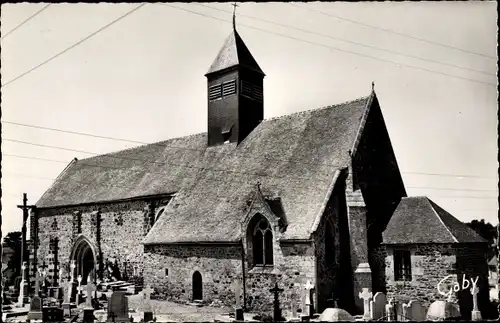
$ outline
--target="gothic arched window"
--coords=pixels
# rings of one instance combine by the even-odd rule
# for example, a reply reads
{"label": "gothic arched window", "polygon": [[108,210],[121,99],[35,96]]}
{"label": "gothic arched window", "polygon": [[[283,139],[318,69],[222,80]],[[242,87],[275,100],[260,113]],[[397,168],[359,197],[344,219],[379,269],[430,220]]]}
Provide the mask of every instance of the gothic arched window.
{"label": "gothic arched window", "polygon": [[253,259],[253,263],[255,266],[272,265],[273,263],[273,235],[271,227],[268,221],[264,217],[260,216],[260,220],[256,221],[255,225],[253,229],[252,239]]}

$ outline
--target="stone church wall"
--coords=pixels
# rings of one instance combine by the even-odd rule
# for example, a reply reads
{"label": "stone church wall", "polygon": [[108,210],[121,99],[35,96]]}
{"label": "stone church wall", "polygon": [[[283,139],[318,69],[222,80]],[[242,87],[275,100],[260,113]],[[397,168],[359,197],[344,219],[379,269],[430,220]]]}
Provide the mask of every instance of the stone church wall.
{"label": "stone church wall", "polygon": [[296,299],[299,304],[305,283],[309,280],[313,285],[316,280],[316,264],[314,247],[311,241],[308,243],[286,243],[276,244],[274,255],[274,266],[271,268],[247,268],[246,280],[247,292],[247,307],[250,311],[254,311],[272,314],[274,297],[270,290],[277,281],[279,288],[285,289],[280,295],[280,305],[285,315],[290,311],[292,299]]}
{"label": "stone church wall", "polygon": [[[448,287],[456,283],[463,287],[458,293],[452,293],[451,301],[459,304],[462,313],[467,317],[472,309],[472,297],[469,290],[471,286],[470,279],[478,279],[478,285],[480,289],[478,297],[478,305],[484,318],[489,313],[489,297],[488,274],[486,255],[486,249],[480,244],[427,244],[425,245],[411,245],[402,247],[411,250],[412,282],[406,282],[394,281],[394,266],[393,247],[387,246],[380,246],[376,252],[380,254],[386,253],[386,283],[388,299],[393,298],[399,301],[407,302],[412,299],[419,299],[427,308],[434,300],[447,300],[446,296],[439,294],[437,286],[440,281],[450,275],[442,284],[441,291],[446,292]],[[470,283],[463,283],[463,274]]]}
{"label": "stone church wall", "polygon": [[186,301],[192,301],[193,293],[193,285],[192,278],[195,271],[200,272],[202,279],[202,293],[203,301],[210,303],[214,300],[218,300],[229,306],[234,305],[234,292],[231,285],[235,278],[243,278],[241,245],[208,245],[204,246],[192,245],[156,245],[154,246],[145,246],[144,261],[144,284],[152,286],[160,298],[179,302]]}
{"label": "stone church wall", "polygon": [[37,209],[38,223],[38,237],[37,266],[41,266],[44,260],[48,260],[50,239],[55,237],[59,238],[57,257],[60,265],[69,268],[70,256],[76,237],[80,234],[85,235],[94,244],[97,253],[101,253],[103,269],[106,262],[116,260],[121,274],[124,270],[126,261],[127,276],[130,277],[136,268],[136,274],[141,275],[143,268],[143,249],[142,240],[154,221],[154,216],[159,205],[167,203],[158,199],[158,201],[133,201],[85,206],[45,209]]}
{"label": "stone church wall", "polygon": [[[407,302],[413,299],[419,299],[427,308],[434,300],[446,300],[445,296],[439,294],[437,287],[438,283],[447,276],[455,274],[456,259],[456,254],[452,244],[430,244],[426,245],[415,245],[402,247],[411,252],[411,263],[412,281],[394,281],[394,248],[386,246],[386,271],[387,293],[388,299],[393,298],[402,302]],[[456,275],[447,280],[451,284],[457,281]],[[457,298],[453,294],[452,301],[456,302]]]}

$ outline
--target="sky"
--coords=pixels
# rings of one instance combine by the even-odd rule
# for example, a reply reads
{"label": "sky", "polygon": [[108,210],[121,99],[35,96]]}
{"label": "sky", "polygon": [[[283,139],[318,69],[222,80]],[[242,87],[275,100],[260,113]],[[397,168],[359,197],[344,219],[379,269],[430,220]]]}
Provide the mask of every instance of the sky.
{"label": "sky", "polygon": [[[297,3],[240,3],[236,10],[236,23],[238,31],[266,75],[264,82],[265,119],[352,100],[369,94],[373,81],[400,170],[409,196],[427,196],[463,222],[480,219],[498,224],[497,99],[496,2],[355,2]],[[2,134],[2,236],[21,227],[22,211],[15,206],[22,203],[22,192],[28,193],[28,204],[34,204],[73,158],[92,157],[88,152],[105,153],[137,146],[137,142],[149,143],[207,131],[207,94],[205,74],[231,30],[232,7],[230,3],[186,3],[146,4],[95,34],[95,32],[139,6],[139,4],[21,4],[2,4],[1,16]],[[120,141],[23,126],[14,123],[130,140]],[[65,150],[31,145],[26,143],[67,148]],[[42,11],[24,24],[17,26],[42,8]]]}

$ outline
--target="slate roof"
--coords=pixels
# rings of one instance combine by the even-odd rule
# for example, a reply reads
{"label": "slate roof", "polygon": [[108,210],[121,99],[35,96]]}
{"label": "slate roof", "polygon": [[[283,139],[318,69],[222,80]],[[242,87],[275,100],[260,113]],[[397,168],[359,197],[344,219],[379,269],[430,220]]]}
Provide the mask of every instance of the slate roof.
{"label": "slate roof", "polygon": [[486,243],[487,241],[482,238],[473,230],[440,207],[427,197],[403,197],[391,218],[383,234],[383,244],[411,244],[434,243]]}
{"label": "slate roof", "polygon": [[206,75],[236,66],[242,66],[258,72],[264,74],[254,58],[236,30],[234,28],[233,31],[227,38]]}
{"label": "slate roof", "polygon": [[247,200],[252,198],[257,182],[261,183],[261,190],[271,198],[278,198],[289,223],[282,239],[308,239],[315,219],[318,215],[336,171],[348,167],[350,161],[349,150],[353,147],[363,115],[375,97],[374,92],[370,96],[333,106],[297,113],[263,121],[238,145],[232,143],[207,148],[207,134],[203,133],[169,140],[113,153],[75,161],[65,170],[37,203],[37,207],[42,208],[117,200],[170,193],[177,193],[143,241],[148,244],[188,242],[235,242],[240,240],[240,223],[248,207]]}

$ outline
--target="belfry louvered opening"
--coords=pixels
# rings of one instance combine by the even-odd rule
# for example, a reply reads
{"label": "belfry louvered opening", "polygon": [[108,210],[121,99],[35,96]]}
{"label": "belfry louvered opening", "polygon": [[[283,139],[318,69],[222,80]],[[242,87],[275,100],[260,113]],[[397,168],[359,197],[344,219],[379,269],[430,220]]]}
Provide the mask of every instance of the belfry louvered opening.
{"label": "belfry louvered opening", "polygon": [[222,94],[223,96],[227,96],[232,95],[236,93],[236,81],[234,80],[230,80],[232,81],[224,82],[222,85]]}
{"label": "belfry louvered opening", "polygon": [[214,100],[218,99],[222,97],[222,85],[220,84],[212,86],[209,87],[209,100]]}
{"label": "belfry louvered opening", "polygon": [[263,100],[263,94],[262,87],[251,83],[247,81],[242,80],[241,83],[241,95],[260,102]]}
{"label": "belfry louvered opening", "polygon": [[236,80],[229,80],[231,81],[224,82],[221,84],[214,85],[209,87],[208,96],[209,94],[209,100],[216,100],[218,99],[236,94],[237,90],[236,84]]}

